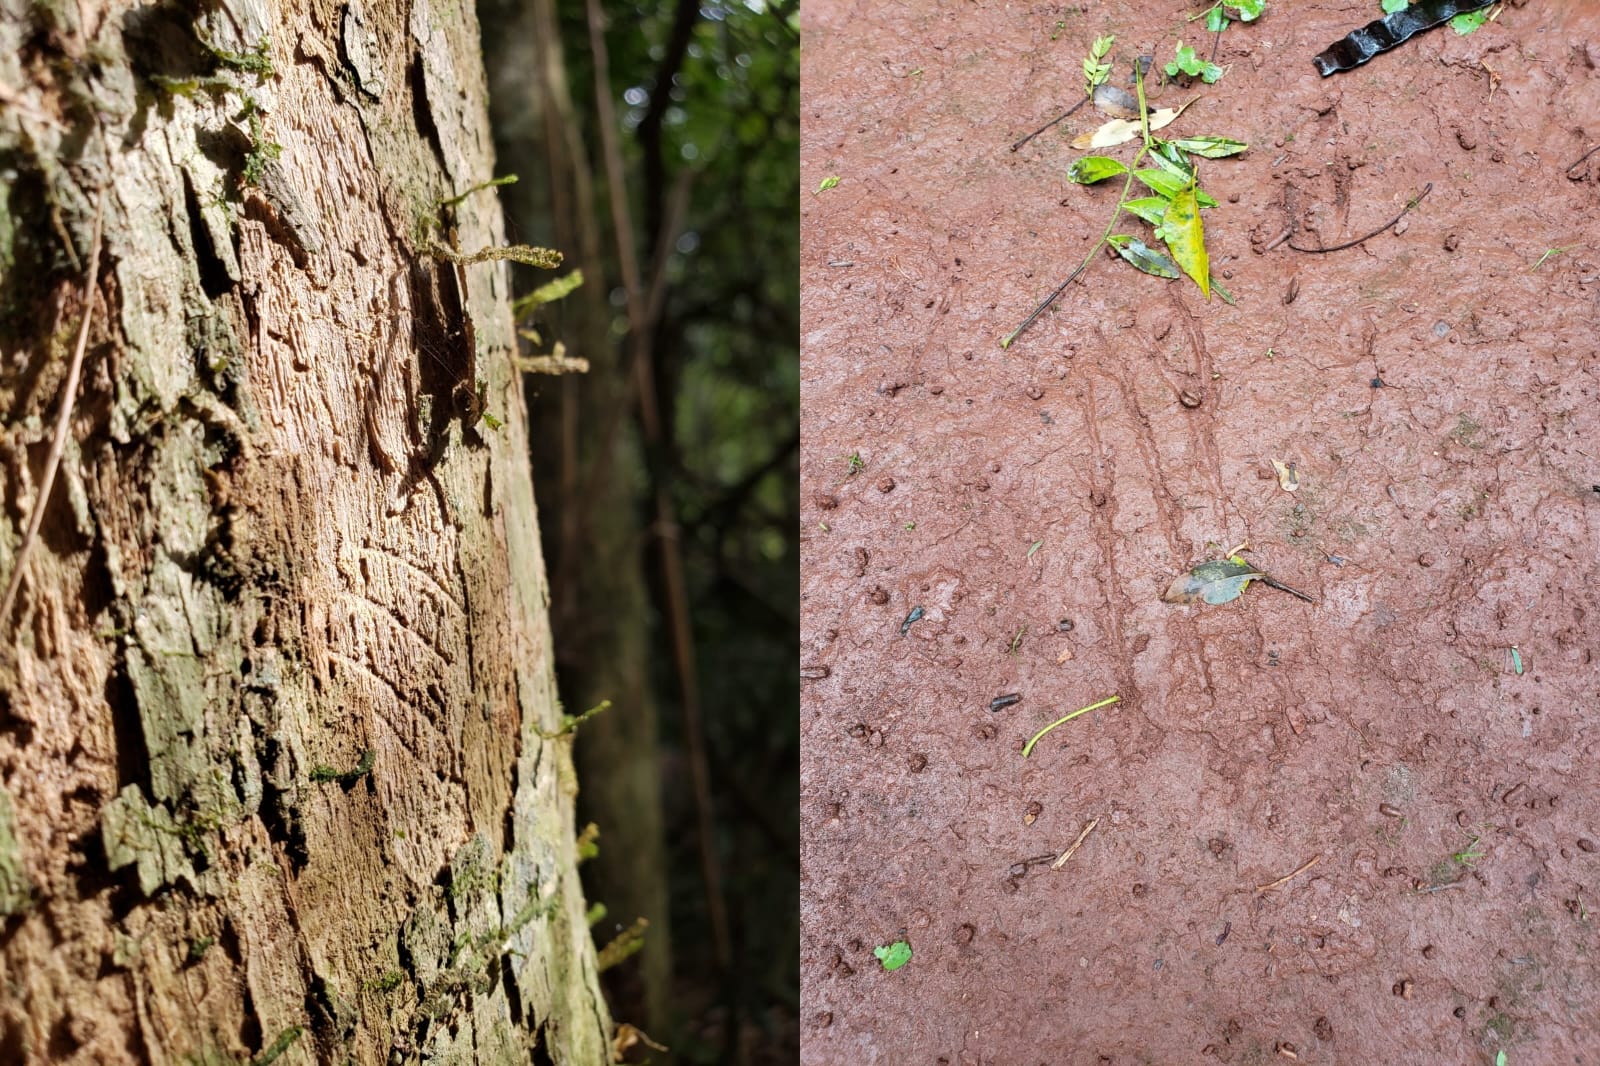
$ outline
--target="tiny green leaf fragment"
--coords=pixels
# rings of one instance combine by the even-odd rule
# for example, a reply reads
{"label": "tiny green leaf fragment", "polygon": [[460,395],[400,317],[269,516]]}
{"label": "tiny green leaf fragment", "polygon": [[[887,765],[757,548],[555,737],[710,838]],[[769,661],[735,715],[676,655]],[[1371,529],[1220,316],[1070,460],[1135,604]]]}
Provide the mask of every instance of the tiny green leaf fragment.
{"label": "tiny green leaf fragment", "polygon": [[1381,9],[1386,13],[1393,13],[1405,9],[1409,4],[1409,0],[1382,0]]}
{"label": "tiny green leaf fragment", "polygon": [[1450,26],[1455,33],[1463,36],[1471,34],[1481,27],[1488,19],[1489,8],[1486,7],[1477,11],[1459,14],[1450,19]]}
{"label": "tiny green leaf fragment", "polygon": [[892,972],[906,965],[912,959],[912,949],[908,943],[902,940],[889,945],[876,947],[873,952],[885,971]]}
{"label": "tiny green leaf fragment", "polygon": [[1067,173],[1068,180],[1080,184],[1092,184],[1127,172],[1128,167],[1119,161],[1109,157],[1099,156],[1087,156],[1072,163],[1069,167]]}
{"label": "tiny green leaf fragment", "polygon": [[1169,279],[1177,279],[1181,277],[1180,269],[1170,258],[1158,251],[1150,248],[1137,238],[1123,234],[1108,236],[1107,241],[1115,250],[1119,256],[1143,272],[1151,275]]}
{"label": "tiny green leaf fragment", "polygon": [[1201,136],[1174,140],[1171,144],[1189,153],[1211,159],[1218,159],[1240,154],[1249,148],[1246,143],[1220,136]]}
{"label": "tiny green leaf fragment", "polygon": [[1209,256],[1204,243],[1204,234],[1195,187],[1191,185],[1173,197],[1164,217],[1163,229],[1167,246],[1177,264],[1195,281],[1208,300],[1210,296]]}
{"label": "tiny green leaf fragment", "polygon": [[1240,596],[1251,581],[1263,577],[1263,573],[1248,564],[1236,559],[1227,559],[1203,562],[1175,580],[1162,598],[1166,603],[1193,604],[1200,602],[1213,605],[1228,603]]}
{"label": "tiny green leaf fragment", "polygon": [[1249,22],[1258,19],[1264,11],[1266,0],[1224,0],[1227,6],[1235,10],[1240,21]]}
{"label": "tiny green leaf fragment", "polygon": [[816,192],[819,194],[824,191],[834,188],[840,184],[840,176],[833,175],[825,178],[820,182]]}
{"label": "tiny green leaf fragment", "polygon": [[1043,544],[1043,540],[1039,539],[1034,541],[1029,548],[1027,554],[1027,558],[1030,559],[1038,550]]}
{"label": "tiny green leaf fragment", "polygon": [[1205,24],[1208,32],[1219,33],[1225,29],[1229,20],[1219,3],[1207,11]]}

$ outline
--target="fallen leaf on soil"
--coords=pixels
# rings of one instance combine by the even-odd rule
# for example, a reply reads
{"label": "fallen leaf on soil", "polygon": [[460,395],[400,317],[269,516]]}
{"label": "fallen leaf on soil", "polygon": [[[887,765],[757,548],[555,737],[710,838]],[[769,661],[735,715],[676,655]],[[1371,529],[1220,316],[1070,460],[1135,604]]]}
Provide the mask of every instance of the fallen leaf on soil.
{"label": "fallen leaf on soil", "polygon": [[1171,256],[1195,282],[1208,300],[1210,295],[1210,277],[1208,253],[1205,246],[1203,228],[1195,185],[1191,182],[1189,186],[1179,191],[1172,199],[1165,213],[1162,229]]}
{"label": "fallen leaf on soil", "polygon": [[[1072,147],[1076,149],[1103,148],[1124,144],[1141,135],[1142,127],[1138,120],[1113,119],[1095,130],[1080,135],[1072,141]],[[1149,129],[1153,131],[1163,128],[1176,119],[1189,104],[1176,108],[1166,108],[1149,112]]]}
{"label": "fallen leaf on soil", "polygon": [[1293,460],[1287,465],[1279,460],[1273,458],[1272,464],[1278,476],[1280,487],[1289,492],[1295,492],[1300,486],[1299,476]]}
{"label": "fallen leaf on soil", "polygon": [[1262,572],[1236,558],[1202,562],[1174,581],[1163,596],[1163,600],[1170,603],[1189,604],[1200,602],[1215,605],[1227,603],[1239,597],[1251,581],[1265,576]]}
{"label": "fallen leaf on soil", "polygon": [[1066,662],[1070,660],[1075,656],[1072,648],[1069,645],[1062,650],[1055,660],[1058,665]]}
{"label": "fallen leaf on soil", "polygon": [[1142,241],[1129,235],[1113,235],[1107,237],[1107,241],[1121,257],[1143,272],[1151,275],[1169,279],[1178,279],[1181,275],[1178,266],[1166,255],[1145,245]]}
{"label": "fallen leaf on soil", "polygon": [[1137,121],[1139,112],[1137,98],[1126,90],[1116,86],[1102,84],[1095,88],[1092,101],[1094,107],[1103,113],[1114,118]]}
{"label": "fallen leaf on soil", "polygon": [[894,971],[905,965],[912,958],[912,950],[908,943],[902,940],[890,945],[875,947],[874,954],[881,963],[885,971]]}

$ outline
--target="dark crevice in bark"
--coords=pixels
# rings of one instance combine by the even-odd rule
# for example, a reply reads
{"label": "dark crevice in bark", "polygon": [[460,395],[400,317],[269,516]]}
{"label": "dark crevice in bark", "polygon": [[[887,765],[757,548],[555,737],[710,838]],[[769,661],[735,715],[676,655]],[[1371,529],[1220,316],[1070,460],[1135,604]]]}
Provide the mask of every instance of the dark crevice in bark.
{"label": "dark crevice in bark", "polygon": [[210,300],[215,301],[231,289],[233,284],[212,240],[210,232],[205,223],[201,205],[194,189],[190,172],[184,170],[184,196],[191,243],[195,253],[196,265],[202,289]]}

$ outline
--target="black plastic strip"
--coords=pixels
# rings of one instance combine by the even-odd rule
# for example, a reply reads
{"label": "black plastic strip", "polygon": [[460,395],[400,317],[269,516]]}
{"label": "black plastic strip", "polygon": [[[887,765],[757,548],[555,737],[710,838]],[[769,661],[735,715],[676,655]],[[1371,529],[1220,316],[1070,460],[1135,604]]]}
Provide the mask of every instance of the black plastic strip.
{"label": "black plastic strip", "polygon": [[1429,29],[1457,15],[1485,8],[1496,0],[1422,0],[1352,32],[1315,57],[1313,63],[1324,77],[1359,66],[1376,55],[1404,42],[1414,35]]}

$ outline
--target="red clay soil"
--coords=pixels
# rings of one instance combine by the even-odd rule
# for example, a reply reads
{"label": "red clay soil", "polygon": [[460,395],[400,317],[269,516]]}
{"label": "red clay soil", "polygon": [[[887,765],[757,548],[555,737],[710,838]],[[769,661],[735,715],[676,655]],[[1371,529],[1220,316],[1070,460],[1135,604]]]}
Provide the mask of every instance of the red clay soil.
{"label": "red clay soil", "polygon": [[[1168,134],[1233,136],[1254,146],[1241,158],[1203,163],[1212,269],[1238,306],[1102,258],[1008,351],[997,341],[1072,270],[1104,229],[1121,184],[1071,185],[1069,136],[1104,121],[1086,109],[1014,154],[1009,144],[1077,99],[1090,39],[1114,32],[1118,82],[1136,49],[1167,60],[1180,37],[1206,51],[1211,40],[1181,3],[804,2],[803,59],[802,1062],[813,1064],[1381,1063],[1600,1063],[1600,277],[1600,154],[1570,165],[1600,141],[1600,4],[1530,0],[1470,36],[1434,30],[1352,72],[1320,79],[1310,57],[1379,12],[1376,0],[1269,0],[1264,18],[1223,35],[1219,86],[1154,89],[1162,104],[1200,96]],[[1173,607],[1160,598],[1175,575],[1247,541],[1254,564],[1315,597],[1312,605],[1258,584],[1225,606]],[[1332,255],[1294,251],[1359,237],[1394,217],[1429,182],[1432,193],[1393,230]],[[1024,760],[1023,741],[1057,716],[1115,694],[1121,701],[1059,727]],[[890,973],[872,951],[903,938],[914,956]],[[1271,460],[1296,464],[1298,492],[1282,489]]]}

